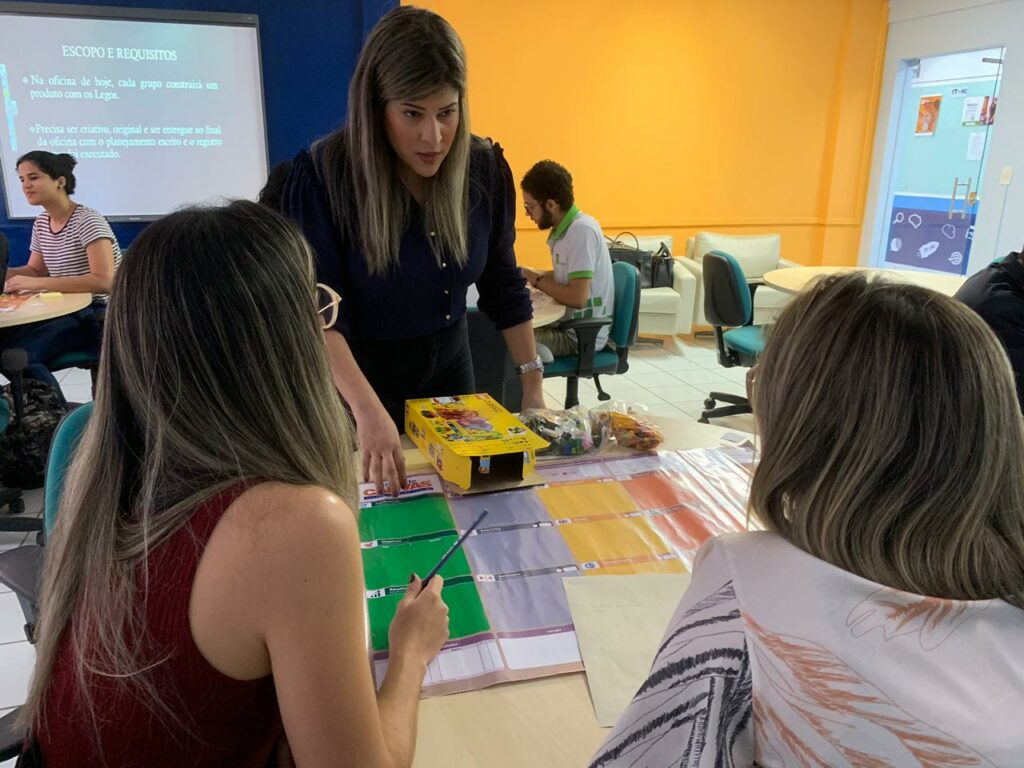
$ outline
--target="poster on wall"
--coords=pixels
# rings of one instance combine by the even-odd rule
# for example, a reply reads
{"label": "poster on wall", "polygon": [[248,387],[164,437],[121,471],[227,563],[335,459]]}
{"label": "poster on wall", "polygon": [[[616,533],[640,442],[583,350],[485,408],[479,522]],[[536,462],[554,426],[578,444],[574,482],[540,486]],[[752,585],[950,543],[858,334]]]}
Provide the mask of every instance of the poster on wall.
{"label": "poster on wall", "polygon": [[998,98],[997,96],[985,97],[986,103],[983,108],[984,124],[987,125],[993,125],[995,117]]}
{"label": "poster on wall", "polygon": [[929,136],[934,135],[937,125],[942,98],[941,94],[920,96],[920,100],[915,131],[915,135],[920,136]]}
{"label": "poster on wall", "polygon": [[986,136],[986,131],[978,131],[976,132],[971,132],[969,136],[967,149],[966,160],[969,162],[978,162],[982,160],[984,152]]}
{"label": "poster on wall", "polygon": [[990,96],[965,97],[961,121],[963,126],[991,125],[994,121],[997,97]]}

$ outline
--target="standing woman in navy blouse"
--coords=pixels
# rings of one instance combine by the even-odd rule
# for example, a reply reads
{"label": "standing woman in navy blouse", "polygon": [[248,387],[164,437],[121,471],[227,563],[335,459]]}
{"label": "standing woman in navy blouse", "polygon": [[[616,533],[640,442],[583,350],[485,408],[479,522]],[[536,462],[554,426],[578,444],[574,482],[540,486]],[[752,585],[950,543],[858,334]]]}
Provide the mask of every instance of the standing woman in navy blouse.
{"label": "standing woman in navy blouse", "polygon": [[405,399],[469,393],[475,389],[465,319],[467,288],[477,283],[480,307],[499,327],[523,381],[523,408],[543,406],[542,367],[535,350],[530,295],[514,258],[515,185],[500,146],[470,134],[467,104],[465,55],[459,36],[443,18],[427,10],[404,6],[385,15],[370,33],[350,84],[346,125],[297,155],[284,191],[282,209],[298,222],[315,251],[318,279],[342,295],[338,328],[325,334],[335,384],[355,415],[365,477],[381,487],[386,480],[393,492],[406,481],[400,439]]}

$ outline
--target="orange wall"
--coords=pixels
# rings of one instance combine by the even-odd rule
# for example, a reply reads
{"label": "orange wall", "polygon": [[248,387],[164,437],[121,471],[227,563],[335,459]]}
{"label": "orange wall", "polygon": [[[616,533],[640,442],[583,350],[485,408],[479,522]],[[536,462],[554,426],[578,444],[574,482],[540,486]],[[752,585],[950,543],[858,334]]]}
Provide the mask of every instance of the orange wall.
{"label": "orange wall", "polygon": [[[781,232],[784,258],[810,264],[855,264],[859,241],[884,50],[887,9],[886,0],[633,0],[627,3],[607,0],[523,0],[500,4],[491,0],[420,0],[416,3],[444,15],[462,36],[469,60],[472,131],[501,142],[517,181],[534,161],[548,157],[565,165],[573,175],[578,204],[600,221],[607,235],[627,228],[639,234],[670,233],[676,238],[675,253],[682,253],[686,236],[705,229],[732,233]],[[517,217],[519,261],[533,266],[550,263],[543,237],[521,211]]]}

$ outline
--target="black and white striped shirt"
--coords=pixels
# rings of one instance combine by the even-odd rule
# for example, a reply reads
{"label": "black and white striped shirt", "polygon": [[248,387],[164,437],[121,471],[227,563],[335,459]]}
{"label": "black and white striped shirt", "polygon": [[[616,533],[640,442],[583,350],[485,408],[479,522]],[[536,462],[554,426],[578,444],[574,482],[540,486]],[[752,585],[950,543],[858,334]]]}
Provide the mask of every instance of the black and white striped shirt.
{"label": "black and white striped shirt", "polygon": [[[45,212],[35,219],[32,232],[30,250],[42,254],[49,277],[75,277],[89,274],[90,270],[86,247],[99,239],[109,239],[112,244],[115,271],[120,264],[121,252],[116,238],[109,224],[103,216],[89,207],[78,204],[63,228],[57,232],[52,232],[49,214]],[[107,294],[96,294],[93,299],[105,303]]]}

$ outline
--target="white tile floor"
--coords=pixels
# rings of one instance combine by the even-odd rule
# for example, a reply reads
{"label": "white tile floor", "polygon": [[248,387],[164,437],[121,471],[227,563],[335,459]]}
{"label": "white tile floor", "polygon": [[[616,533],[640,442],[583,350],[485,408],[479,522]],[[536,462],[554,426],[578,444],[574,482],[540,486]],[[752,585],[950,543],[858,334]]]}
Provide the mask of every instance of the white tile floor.
{"label": "white tile floor", "polygon": [[[601,377],[602,388],[615,400],[644,404],[653,416],[698,419],[703,408],[703,402],[712,390],[725,393],[744,394],[746,369],[737,367],[729,369],[719,366],[713,338],[666,337],[664,346],[639,345],[631,349],[629,371],[625,375]],[[565,401],[565,379],[545,379],[544,390],[549,407],[560,407]],[[753,432],[753,417],[746,415],[714,420],[715,425]],[[596,389],[591,381],[583,380],[579,386],[580,405],[591,407],[599,405]]]}
{"label": "white tile floor", "polygon": [[[614,399],[644,404],[656,416],[690,419],[699,419],[704,399],[711,390],[744,394],[745,368],[726,369],[719,366],[712,338],[675,337],[666,339],[663,347],[640,345],[630,350],[630,371],[622,376],[602,376],[602,386]],[[25,700],[35,650],[24,638],[23,628],[24,618],[15,595],[0,584],[0,716]],[[66,398],[74,403],[91,401],[91,386],[88,372],[72,369],[57,374]],[[565,401],[565,379],[547,379],[544,388],[549,407],[560,407]],[[753,431],[753,417],[746,415],[714,420],[716,425],[744,431]],[[591,381],[580,381],[580,403],[589,408],[600,404],[595,387]],[[25,493],[26,514],[40,515],[42,510],[42,493],[40,489]],[[0,550],[21,545],[35,534],[17,534],[0,532]],[[12,768],[14,760],[0,764],[0,768]]]}

